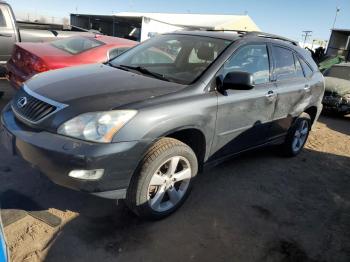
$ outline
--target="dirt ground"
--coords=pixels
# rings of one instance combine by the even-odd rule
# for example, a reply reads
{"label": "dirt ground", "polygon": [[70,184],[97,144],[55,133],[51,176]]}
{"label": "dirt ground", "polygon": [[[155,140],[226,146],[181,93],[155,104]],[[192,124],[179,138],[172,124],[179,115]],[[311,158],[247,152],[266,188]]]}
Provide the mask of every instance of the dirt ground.
{"label": "dirt ground", "polygon": [[[299,261],[350,261],[350,117],[336,118],[322,116],[311,134],[305,150],[296,158],[283,158],[278,156],[278,150],[270,148],[243,155],[208,170],[198,176],[191,196],[179,211],[166,219],[156,222],[147,222],[140,220],[128,211],[122,203],[117,206],[115,202],[72,191],[55,185],[19,158],[9,156],[2,147],[0,151],[0,193],[3,211],[16,210],[15,212],[47,210],[63,220],[59,227],[52,227],[31,216],[27,216],[6,227],[5,231],[11,254],[12,261]],[[0,84],[0,90],[9,90],[6,84],[3,80]],[[7,91],[5,100],[11,97],[11,92]],[[1,107],[5,99],[0,100]]]}

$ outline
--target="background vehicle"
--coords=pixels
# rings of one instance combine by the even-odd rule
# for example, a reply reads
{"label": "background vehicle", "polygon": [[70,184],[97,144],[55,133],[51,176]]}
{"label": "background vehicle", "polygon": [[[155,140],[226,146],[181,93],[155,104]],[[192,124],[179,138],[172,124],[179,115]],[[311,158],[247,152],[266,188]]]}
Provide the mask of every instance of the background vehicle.
{"label": "background vehicle", "polygon": [[[193,179],[205,164],[216,163],[250,149],[272,144],[281,146],[281,152],[290,157],[300,153],[307,139],[312,125],[317,120],[322,108],[322,96],[324,92],[324,79],[310,55],[291,40],[260,32],[231,34],[219,32],[192,31],[167,34],[153,38],[120,55],[108,64],[96,64],[57,70],[40,74],[26,82],[8,106],[3,111],[1,119],[2,127],[1,137],[4,145],[12,154],[16,152],[58,184],[111,199],[125,199],[128,206],[138,215],[150,218],[161,218],[170,214],[182,205],[189,194]],[[169,53],[168,60],[158,60],[159,53]]]}
{"label": "background vehicle", "polygon": [[22,83],[38,73],[56,69],[84,64],[101,63],[106,62],[139,43],[133,41],[120,38],[98,35],[94,37],[82,36],[78,36],[67,38],[45,43],[20,43],[16,44],[11,58],[7,64],[8,79],[15,88],[19,88]]}
{"label": "background vehicle", "polygon": [[65,28],[61,25],[47,24],[33,23],[29,23],[16,21],[14,14],[10,5],[5,2],[0,0],[0,68],[3,72],[3,67],[10,58],[11,56],[14,45],[17,42],[44,42],[67,37],[80,34],[89,36],[93,36],[95,34],[87,30],[76,27],[70,27]]}
{"label": "background vehicle", "polygon": [[335,113],[341,115],[345,115],[350,113],[350,63],[343,63],[334,65],[330,68],[324,72],[325,79],[326,83],[325,93],[323,99],[323,103],[324,109],[328,112]]}

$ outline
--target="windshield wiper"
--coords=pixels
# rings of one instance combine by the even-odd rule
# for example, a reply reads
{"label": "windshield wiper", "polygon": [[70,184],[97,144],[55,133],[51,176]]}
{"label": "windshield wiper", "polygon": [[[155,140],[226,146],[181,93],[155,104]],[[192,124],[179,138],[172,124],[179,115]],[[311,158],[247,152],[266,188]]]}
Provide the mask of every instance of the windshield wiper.
{"label": "windshield wiper", "polygon": [[110,62],[107,62],[108,65],[115,68],[126,71],[129,71],[128,68],[127,68],[123,66],[117,65]]}
{"label": "windshield wiper", "polygon": [[130,69],[140,72],[143,74],[147,75],[152,76],[158,79],[170,82],[170,80],[163,75],[158,73],[153,72],[144,67],[138,66],[137,66],[119,65],[119,67]]}

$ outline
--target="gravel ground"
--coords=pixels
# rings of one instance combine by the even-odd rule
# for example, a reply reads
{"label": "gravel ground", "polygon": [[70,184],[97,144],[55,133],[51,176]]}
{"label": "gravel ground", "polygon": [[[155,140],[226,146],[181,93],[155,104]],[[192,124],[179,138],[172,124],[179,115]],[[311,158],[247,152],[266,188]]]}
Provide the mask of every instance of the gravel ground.
{"label": "gravel ground", "polygon": [[[8,209],[13,209],[31,211],[46,210],[62,219],[62,224],[54,228],[30,216],[24,218],[6,227],[5,231],[10,249],[12,261],[274,261],[350,261],[350,117],[336,119],[322,116],[310,136],[305,150],[298,157],[290,159],[279,157],[276,149],[264,149],[238,157],[206,171],[197,178],[193,192],[182,208],[170,217],[158,222],[143,222],[130,213],[121,202],[117,207],[115,202],[87,195],[57,186],[31,168],[19,158],[9,156],[1,147],[0,152],[0,191],[2,204]],[[5,100],[11,96],[7,84],[0,80],[0,90],[7,89]],[[5,103],[3,98],[0,102],[0,108]]]}

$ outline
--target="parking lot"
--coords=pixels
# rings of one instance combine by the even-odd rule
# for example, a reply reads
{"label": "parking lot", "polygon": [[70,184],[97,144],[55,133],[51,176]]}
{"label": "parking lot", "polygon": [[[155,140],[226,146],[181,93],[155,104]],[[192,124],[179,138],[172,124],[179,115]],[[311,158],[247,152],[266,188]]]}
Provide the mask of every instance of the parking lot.
{"label": "parking lot", "polygon": [[[190,198],[178,212],[163,220],[155,222],[146,222],[138,219],[125,208],[121,201],[117,207],[115,202],[72,191],[55,185],[19,158],[8,155],[1,146],[0,163],[2,213],[6,215],[5,230],[11,254],[12,261],[195,261],[350,261],[350,117],[336,118],[322,116],[312,132],[305,150],[296,158],[283,158],[278,156],[278,150],[273,148],[256,151],[230,160],[199,175]],[[60,225],[53,227],[45,220],[35,215],[40,211],[46,211],[61,219]],[[5,80],[0,80],[0,89],[5,91],[5,97],[0,100],[1,109],[13,93]]]}

